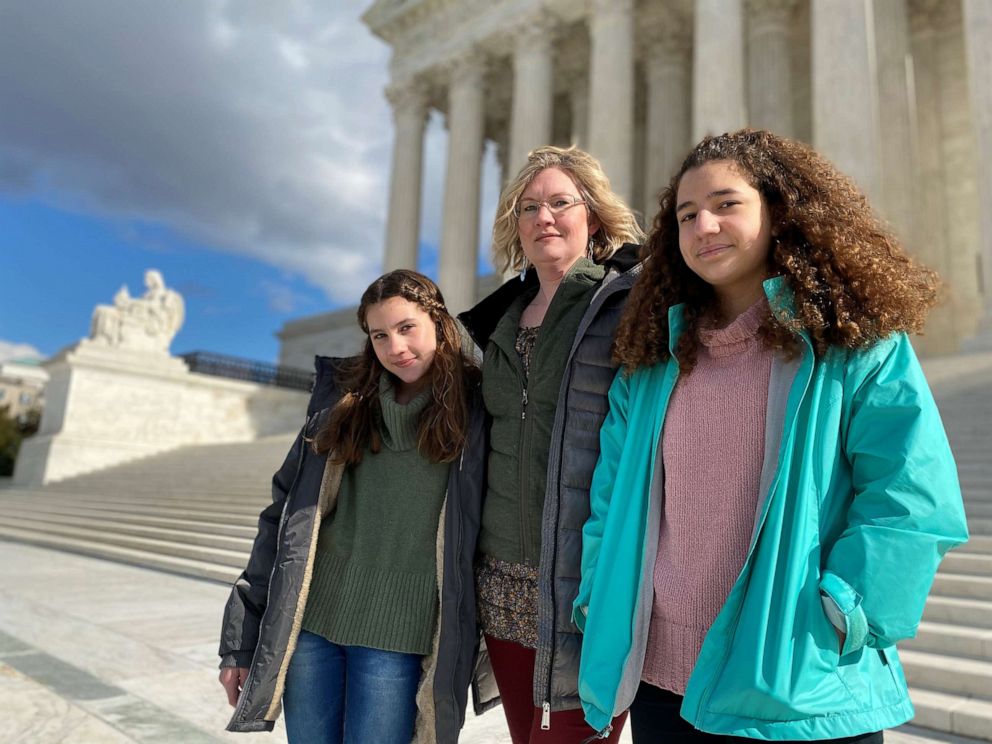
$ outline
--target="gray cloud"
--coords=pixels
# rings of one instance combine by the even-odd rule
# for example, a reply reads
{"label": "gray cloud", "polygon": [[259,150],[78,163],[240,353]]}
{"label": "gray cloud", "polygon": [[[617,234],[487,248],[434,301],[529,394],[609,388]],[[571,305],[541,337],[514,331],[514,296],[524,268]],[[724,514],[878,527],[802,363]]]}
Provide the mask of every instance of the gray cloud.
{"label": "gray cloud", "polygon": [[388,49],[369,34],[357,19],[370,0],[90,0],[86,3],[35,0],[0,4],[0,192],[37,196],[66,208],[160,222],[208,244],[259,258],[305,277],[337,301],[352,301],[380,267],[392,123],[383,95]]}

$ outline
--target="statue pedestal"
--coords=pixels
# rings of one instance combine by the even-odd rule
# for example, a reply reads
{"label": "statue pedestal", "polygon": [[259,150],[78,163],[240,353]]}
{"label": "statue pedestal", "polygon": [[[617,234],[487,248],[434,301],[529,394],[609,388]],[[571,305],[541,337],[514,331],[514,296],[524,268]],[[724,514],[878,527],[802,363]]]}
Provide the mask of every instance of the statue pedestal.
{"label": "statue pedestal", "polygon": [[304,417],[307,393],[191,373],[183,360],[162,352],[115,348],[85,340],[54,357],[44,365],[51,376],[46,391],[46,405],[38,434],[24,440],[16,463],[14,483],[24,485],[38,485],[71,477],[187,445],[247,441],[271,434],[295,431]]}

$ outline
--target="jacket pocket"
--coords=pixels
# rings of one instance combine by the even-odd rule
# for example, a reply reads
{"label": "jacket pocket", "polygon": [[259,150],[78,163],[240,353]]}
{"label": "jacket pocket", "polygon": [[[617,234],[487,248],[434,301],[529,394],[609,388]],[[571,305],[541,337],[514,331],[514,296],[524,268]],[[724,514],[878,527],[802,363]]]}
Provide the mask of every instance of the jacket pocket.
{"label": "jacket pocket", "polygon": [[852,711],[857,706],[851,691],[837,670],[841,662],[838,637],[824,611],[814,585],[800,593],[795,604],[765,608],[765,613],[745,610],[728,655],[707,706],[709,712],[744,719],[766,721],[794,721]]}

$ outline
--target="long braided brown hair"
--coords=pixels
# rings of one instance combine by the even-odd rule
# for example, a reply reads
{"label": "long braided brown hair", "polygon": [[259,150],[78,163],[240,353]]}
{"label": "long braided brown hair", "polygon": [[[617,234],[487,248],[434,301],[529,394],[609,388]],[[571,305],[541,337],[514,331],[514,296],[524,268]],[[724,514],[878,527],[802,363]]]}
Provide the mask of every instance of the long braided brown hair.
{"label": "long braided brown hair", "polygon": [[388,373],[379,362],[368,334],[367,313],[372,306],[394,297],[400,297],[417,305],[434,321],[437,337],[435,356],[429,372],[432,395],[418,421],[418,450],[431,462],[451,462],[458,457],[464,445],[469,425],[468,389],[478,381],[479,372],[471,357],[463,351],[462,338],[457,323],[447,310],[441,292],[431,279],[415,271],[400,269],[385,274],[374,281],[362,295],[357,314],[359,324],[367,336],[363,352],[345,363],[338,376],[338,382],[344,393],[313,440],[313,449],[319,453],[329,453],[333,461],[347,465],[358,464],[367,450],[377,454],[382,448],[382,438],[376,422],[380,419],[379,387],[381,376]]}
{"label": "long braided brown hair", "polygon": [[768,276],[782,275],[794,295],[795,319],[786,326],[769,313],[758,331],[765,347],[795,354],[799,343],[795,330],[806,329],[819,356],[830,347],[863,348],[896,331],[921,332],[928,311],[937,303],[940,281],[935,273],[908,256],[896,237],[873,213],[867,199],[854,183],[809,146],[765,131],[745,129],[703,139],[689,154],[661,196],[652,231],[642,250],[644,269],[632,289],[616,334],[613,358],[628,371],[669,359],[668,307],[685,302],[685,327],[676,351],[682,372],[692,371],[698,354],[700,325],[708,320],[716,303],[712,287],[690,270],[681,256],[676,212],[678,187],[684,174],[711,161],[729,161],[760,194],[769,211],[771,225]]}

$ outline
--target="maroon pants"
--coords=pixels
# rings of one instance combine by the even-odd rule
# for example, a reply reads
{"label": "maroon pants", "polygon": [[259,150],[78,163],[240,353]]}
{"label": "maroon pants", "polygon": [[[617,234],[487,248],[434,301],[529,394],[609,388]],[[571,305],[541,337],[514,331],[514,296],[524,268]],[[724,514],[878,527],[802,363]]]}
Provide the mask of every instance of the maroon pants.
{"label": "maroon pants", "polygon": [[[534,707],[532,694],[536,651],[512,642],[502,640],[486,635],[485,639],[513,744],[578,744],[595,735],[596,731],[585,724],[582,709],[553,712],[550,716],[550,730],[541,730],[542,709]],[[626,712],[614,718],[612,734],[606,740],[596,740],[614,744],[618,741],[627,717]]]}

